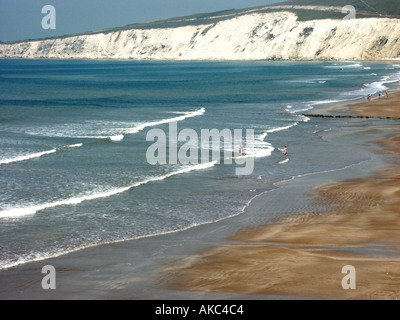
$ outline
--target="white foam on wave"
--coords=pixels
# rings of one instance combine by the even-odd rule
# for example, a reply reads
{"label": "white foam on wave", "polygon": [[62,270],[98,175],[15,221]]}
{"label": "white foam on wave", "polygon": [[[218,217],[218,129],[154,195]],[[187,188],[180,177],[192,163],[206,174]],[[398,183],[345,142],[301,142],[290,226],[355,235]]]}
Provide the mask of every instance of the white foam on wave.
{"label": "white foam on wave", "polygon": [[256,136],[255,139],[260,141],[264,141],[264,139],[268,136],[268,132],[266,131]]}
{"label": "white foam on wave", "polygon": [[[240,156],[236,158],[245,158],[252,157],[257,158],[266,157],[270,156],[275,149],[273,145],[265,140],[269,133],[272,133],[290,129],[291,128],[298,125],[299,122],[295,122],[289,125],[278,127],[266,130],[254,137],[255,142],[253,148],[245,149],[245,155]],[[305,122],[311,120],[305,116],[302,120]]]}
{"label": "white foam on wave", "polygon": [[342,94],[344,96],[348,95],[349,96],[365,96],[369,94],[374,94],[380,91],[386,90],[389,88],[384,85],[385,81],[377,81],[375,82],[369,83],[365,83],[362,88],[361,88],[357,90],[347,92]]}
{"label": "white foam on wave", "polygon": [[291,109],[287,109],[286,111],[292,114],[296,114],[295,113],[307,111],[313,109],[313,106],[309,104],[306,105],[301,107],[302,108]]}
{"label": "white foam on wave", "polygon": [[[142,123],[134,127],[129,129],[123,130],[123,132],[109,137],[105,137],[107,138],[111,141],[120,141],[124,139],[125,134],[134,134],[139,132],[148,127],[149,127],[175,122],[182,121],[188,118],[193,117],[200,116],[204,114],[205,112],[205,108],[203,108],[190,112],[172,112],[176,114],[180,114],[182,115],[176,117],[153,121]],[[98,137],[101,138],[105,138],[103,137]]]}
{"label": "white foam on wave", "polygon": [[126,134],[134,134],[148,127],[174,122],[182,121],[191,117],[201,116],[206,112],[204,107],[193,111],[179,112],[168,112],[174,114],[178,114],[178,116],[164,119],[139,123],[134,123],[132,128],[132,122],[104,121],[86,121],[83,123],[65,124],[49,127],[42,127],[28,130],[25,133],[32,135],[39,136],[84,139],[107,139],[111,141],[119,141],[123,140]]}
{"label": "white foam on wave", "polygon": [[289,160],[289,158],[287,158],[279,162],[277,163],[279,164],[283,164],[288,162]]}
{"label": "white foam on wave", "polygon": [[242,155],[237,158],[258,158],[269,157],[275,149],[270,142],[264,141],[268,134],[269,133],[265,132],[255,136],[254,146],[245,149],[245,155]]}
{"label": "white foam on wave", "polygon": [[302,115],[298,115],[301,119],[303,122],[307,122],[311,120],[309,117]]}
{"label": "white foam on wave", "polygon": [[324,68],[333,69],[348,69],[361,68],[364,66],[360,63],[354,63],[350,62],[346,64],[334,64],[329,66],[325,66]]}
{"label": "white foam on wave", "polygon": [[[54,148],[54,149],[49,150],[45,151],[32,153],[24,155],[17,156],[12,158],[0,160],[0,165],[3,164],[7,164],[11,163],[24,161],[32,159],[39,158],[45,155],[56,153],[59,150]],[[74,148],[81,147],[83,146],[82,142],[77,144],[67,145],[63,147],[58,148],[60,149],[69,148]]]}
{"label": "white foam on wave", "polygon": [[205,113],[205,109],[204,107],[197,110],[190,112],[175,112],[178,114],[183,114],[181,115],[176,117],[158,120],[143,123],[136,126],[132,128],[126,130],[125,129],[123,133],[109,137],[111,141],[120,141],[124,138],[124,134],[134,134],[139,132],[146,128],[174,122],[182,121],[188,118],[199,116],[203,115]]}
{"label": "white foam on wave", "polygon": [[348,100],[340,99],[325,99],[327,100],[323,100],[313,101],[309,102],[310,106],[313,107],[319,105],[330,104],[334,103],[338,103],[347,101]]}
{"label": "white foam on wave", "polygon": [[[254,140],[249,145],[246,139],[246,144],[242,154],[239,154],[237,148],[236,150],[230,149],[224,151],[233,152],[233,159],[261,158],[270,156],[275,148],[269,143],[263,140],[268,134],[265,132],[254,136]],[[228,158],[224,158],[225,162]]]}
{"label": "white foam on wave", "polygon": [[271,133],[280,131],[289,129],[293,127],[298,125],[298,122],[295,122],[291,124],[286,126],[278,127],[266,130],[265,134],[266,133]]}
{"label": "white foam on wave", "polygon": [[385,84],[389,84],[399,82],[400,80],[400,72],[398,73],[396,73],[382,78],[382,82]]}
{"label": "white foam on wave", "polygon": [[65,147],[69,148],[71,148],[82,147],[83,145],[83,143],[80,143],[76,144],[68,145]]}
{"label": "white foam on wave", "polygon": [[248,150],[245,151],[249,153],[242,157],[244,157],[244,158],[248,157],[259,158],[269,157],[275,149],[271,144],[267,143],[264,144],[264,145]]}
{"label": "white foam on wave", "polygon": [[150,127],[169,123],[174,122],[182,121],[188,118],[199,116],[203,115],[205,113],[205,109],[204,107],[197,110],[190,112],[185,112],[185,113],[181,115],[176,117],[159,120],[147,122],[141,124],[137,126],[126,131],[126,133],[131,134],[137,133],[138,132],[146,128],[146,127]]}
{"label": "white foam on wave", "polygon": [[111,136],[109,139],[112,141],[119,141],[123,140],[124,136],[123,134],[118,134],[120,135]]}
{"label": "white foam on wave", "polygon": [[[286,111],[292,114],[297,114],[295,113],[304,112],[313,109],[317,106],[322,105],[332,104],[337,103],[345,102],[348,100],[329,99],[325,99],[327,100],[311,101],[307,102],[304,106],[299,107],[295,109],[286,109]],[[310,120],[308,117],[304,117],[303,115],[304,118],[303,117],[302,121],[307,122]],[[300,115],[298,116],[302,116],[302,115]]]}
{"label": "white foam on wave", "polygon": [[0,164],[8,164],[10,163],[23,161],[31,159],[38,158],[45,155],[54,153],[58,150],[54,149],[51,149],[51,150],[40,152],[33,153],[19,156],[13,158],[5,159],[0,160]]}
{"label": "white foam on wave", "polygon": [[[396,73],[391,75],[383,76],[379,81],[375,81],[370,83],[365,83],[361,89],[355,90],[343,93],[342,92],[342,96],[365,96],[369,94],[373,95],[374,94],[379,93],[377,92],[388,90],[387,84],[391,84],[396,83],[400,81],[400,73]],[[372,72],[371,76],[377,76],[377,74],[373,73]]]}
{"label": "white foam on wave", "polygon": [[100,135],[76,135],[67,136],[69,135],[64,135],[59,137],[65,138],[69,138],[86,139],[110,139],[110,136]]}
{"label": "white foam on wave", "polygon": [[162,176],[153,177],[142,181],[137,182],[129,186],[111,189],[106,191],[96,192],[75,197],[73,197],[52,202],[24,207],[16,208],[12,208],[0,211],[0,218],[16,218],[34,214],[40,211],[51,208],[61,206],[75,205],[83,202],[97,199],[110,197],[127,191],[136,187],[153,182],[160,181],[173,176],[191,172],[191,171],[202,170],[213,167],[218,161],[207,162],[207,163],[189,166],[180,169],[176,171],[173,171]]}
{"label": "white foam on wave", "polygon": [[259,147],[247,148],[245,149],[245,153],[241,155],[235,156],[234,159],[239,159],[260,158],[269,157],[275,149],[272,145],[267,145],[263,147]]}
{"label": "white foam on wave", "polygon": [[[254,147],[246,150],[246,155],[240,156],[241,158],[252,157],[257,158],[270,156],[275,149],[273,145],[265,141],[265,139],[269,133],[272,133],[290,129],[291,128],[298,125],[299,122],[295,122],[289,125],[278,127],[266,130],[262,133],[255,136],[255,140]],[[311,119],[302,115],[302,121],[306,122]]]}
{"label": "white foam on wave", "polygon": [[245,155],[235,157],[239,159],[252,157],[255,158],[259,158],[266,157],[270,156],[275,149],[273,145],[266,141],[265,140],[269,133],[278,132],[278,131],[287,130],[299,124],[296,121],[295,123],[285,126],[278,127],[266,130],[263,132],[255,136],[254,146],[250,148],[246,148]]}

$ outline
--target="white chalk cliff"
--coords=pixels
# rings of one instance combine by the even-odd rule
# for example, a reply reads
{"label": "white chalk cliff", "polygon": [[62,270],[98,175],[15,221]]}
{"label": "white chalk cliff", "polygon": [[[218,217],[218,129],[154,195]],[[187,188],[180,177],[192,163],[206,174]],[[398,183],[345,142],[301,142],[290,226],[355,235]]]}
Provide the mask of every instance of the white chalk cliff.
{"label": "white chalk cliff", "polygon": [[171,28],[132,29],[41,40],[0,44],[0,58],[32,58],[83,59],[127,59],[192,60],[249,60],[272,59],[300,59],[304,60],[327,59],[391,59],[400,57],[400,20],[388,18],[358,18],[354,20],[327,19],[304,21],[299,21],[294,13],[293,12],[249,13],[209,24],[197,25],[189,25]]}

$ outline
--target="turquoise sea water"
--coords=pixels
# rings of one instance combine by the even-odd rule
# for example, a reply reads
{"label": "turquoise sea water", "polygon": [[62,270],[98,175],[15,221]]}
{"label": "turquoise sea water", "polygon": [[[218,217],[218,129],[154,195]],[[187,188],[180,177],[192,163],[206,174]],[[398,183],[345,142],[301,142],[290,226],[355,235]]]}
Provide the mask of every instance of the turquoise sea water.
{"label": "turquoise sea water", "polygon": [[[339,130],[318,119],[305,117],[302,113],[327,104],[366,99],[366,94],[375,94],[400,79],[400,66],[392,63],[342,62],[183,62],[0,60],[0,269],[73,251],[92,245],[175,231],[239,214],[257,194],[275,187],[274,183],[298,175],[340,168],[368,159],[368,154],[340,149],[346,157],[338,157],[337,150],[314,134],[319,130]],[[234,143],[221,149],[192,140],[187,145],[170,131],[175,125],[177,134],[190,130],[200,139],[202,130],[239,130],[244,133],[250,128],[254,133],[254,145],[247,147],[242,160],[254,161],[254,168],[249,175],[237,175],[235,170],[242,165],[224,158],[223,151],[236,152],[238,145]],[[151,164],[146,154],[155,141],[145,138],[154,129],[165,133],[166,164]],[[185,163],[169,161],[185,145],[198,152],[197,163]],[[199,155],[205,150],[210,153],[214,150],[222,151],[217,163],[202,160]],[[279,149],[288,146],[288,157],[284,157]]]}

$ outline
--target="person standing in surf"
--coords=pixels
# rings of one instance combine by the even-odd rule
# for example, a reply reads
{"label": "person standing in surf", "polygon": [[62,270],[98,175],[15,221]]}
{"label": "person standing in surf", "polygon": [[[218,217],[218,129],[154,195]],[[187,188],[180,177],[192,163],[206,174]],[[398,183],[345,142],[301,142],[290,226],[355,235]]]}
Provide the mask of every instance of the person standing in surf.
{"label": "person standing in surf", "polygon": [[283,150],[282,148],[282,152],[285,157],[287,154],[287,146],[285,146]]}

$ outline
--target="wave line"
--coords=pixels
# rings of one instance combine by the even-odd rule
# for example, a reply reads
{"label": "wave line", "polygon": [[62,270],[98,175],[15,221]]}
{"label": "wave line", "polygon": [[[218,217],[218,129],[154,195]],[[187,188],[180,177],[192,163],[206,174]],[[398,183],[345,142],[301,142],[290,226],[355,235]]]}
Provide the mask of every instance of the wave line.
{"label": "wave line", "polygon": [[55,153],[58,150],[54,149],[51,149],[51,150],[40,152],[24,155],[13,158],[8,159],[0,160],[0,165],[3,164],[7,164],[15,162],[23,161],[35,158],[38,158],[44,155]]}
{"label": "wave line", "polygon": [[0,218],[12,218],[35,214],[36,212],[50,208],[67,205],[74,205],[82,203],[82,202],[92,200],[109,197],[117,194],[125,192],[133,188],[146,184],[153,182],[160,181],[173,176],[186,173],[193,171],[201,170],[213,167],[218,161],[214,161],[182,168],[176,171],[171,172],[164,175],[151,178],[141,181],[135,183],[129,186],[112,189],[104,192],[95,193],[90,195],[84,195],[76,197],[73,197],[53,202],[46,203],[27,207],[6,209],[7,210],[0,211]]}

